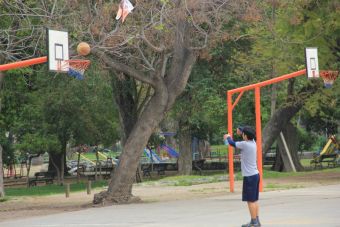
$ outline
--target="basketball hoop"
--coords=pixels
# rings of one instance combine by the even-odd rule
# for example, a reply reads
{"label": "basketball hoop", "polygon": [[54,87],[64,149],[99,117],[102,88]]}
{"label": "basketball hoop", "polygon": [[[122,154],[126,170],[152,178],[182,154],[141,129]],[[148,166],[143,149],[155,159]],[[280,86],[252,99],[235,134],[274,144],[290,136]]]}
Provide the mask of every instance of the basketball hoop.
{"label": "basketball hoop", "polygon": [[83,80],[84,78],[84,73],[85,71],[88,67],[90,63],[90,60],[72,59],[68,60],[64,60],[63,63],[62,68],[67,69],[68,67],[68,74],[73,77],[79,80]]}
{"label": "basketball hoop", "polygon": [[324,86],[327,88],[331,88],[334,82],[338,76],[339,72],[340,71],[320,71],[320,75],[322,78],[324,82]]}

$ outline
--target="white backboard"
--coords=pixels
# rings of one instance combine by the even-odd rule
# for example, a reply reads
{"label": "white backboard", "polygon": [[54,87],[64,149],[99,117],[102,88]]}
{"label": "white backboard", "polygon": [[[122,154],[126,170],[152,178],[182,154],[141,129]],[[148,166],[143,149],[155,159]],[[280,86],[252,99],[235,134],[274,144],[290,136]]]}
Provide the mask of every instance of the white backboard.
{"label": "white backboard", "polygon": [[306,66],[307,79],[317,78],[319,78],[319,74],[318,55],[318,51],[316,47],[309,47],[305,48]]}
{"label": "white backboard", "polygon": [[48,58],[48,66],[50,71],[64,72],[68,72],[68,67],[66,66],[65,68],[65,62],[62,61],[66,60],[69,60],[69,53],[68,36],[68,32],[64,31],[59,31],[55,30],[47,29],[47,36]]}

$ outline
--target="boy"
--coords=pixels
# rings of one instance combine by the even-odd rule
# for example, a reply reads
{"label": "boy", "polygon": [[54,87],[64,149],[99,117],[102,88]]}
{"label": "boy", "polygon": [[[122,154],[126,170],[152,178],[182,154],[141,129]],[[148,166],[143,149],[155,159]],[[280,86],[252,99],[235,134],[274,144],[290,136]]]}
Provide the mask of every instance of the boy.
{"label": "boy", "polygon": [[246,201],[247,203],[251,218],[250,223],[241,226],[244,227],[256,227],[261,226],[259,219],[259,207],[258,203],[259,193],[259,172],[257,168],[257,157],[255,137],[255,132],[250,126],[239,127],[237,132],[242,134],[243,141],[235,142],[233,140],[229,134],[224,134],[224,141],[227,140],[229,144],[234,147],[240,149],[241,153],[241,170],[243,178],[243,182],[242,201]]}

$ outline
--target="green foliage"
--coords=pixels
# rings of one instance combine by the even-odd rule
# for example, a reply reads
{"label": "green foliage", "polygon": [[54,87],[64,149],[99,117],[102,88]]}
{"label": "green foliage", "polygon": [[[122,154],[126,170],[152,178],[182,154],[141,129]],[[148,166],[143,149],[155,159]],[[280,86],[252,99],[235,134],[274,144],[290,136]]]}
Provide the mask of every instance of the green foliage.
{"label": "green foliage", "polygon": [[[44,196],[48,195],[61,194],[65,193],[65,188],[64,186],[56,185],[44,185],[46,186],[41,186],[26,188],[10,188],[6,189],[6,197],[10,197],[29,196]],[[74,192],[85,191],[87,186],[86,187],[86,182],[82,182],[80,183],[75,183],[70,185],[70,193]],[[107,186],[107,181],[97,181],[92,183],[92,188],[95,188]]]}
{"label": "green foliage", "polygon": [[298,127],[299,148],[297,149],[300,151],[315,151],[313,148],[313,146],[315,143],[317,139],[317,136],[311,133],[307,132],[304,128],[300,127]]}
{"label": "green foliage", "polygon": [[154,148],[156,148],[161,145],[164,144],[165,140],[165,137],[164,136],[157,133],[153,133],[149,139],[148,144],[149,147],[153,149]]}
{"label": "green foliage", "polygon": [[[56,75],[49,75],[43,70],[33,71],[29,68],[25,68],[20,70],[13,70],[6,73],[4,84],[1,94],[2,105],[1,114],[1,121],[2,127],[0,139],[4,145],[4,155],[8,156],[10,153],[13,158],[14,150],[18,148],[21,152],[20,156],[30,153],[59,152],[64,151],[66,143],[73,142],[71,145],[85,144],[95,144],[112,145],[119,137],[119,126],[118,122],[117,111],[112,100],[112,91],[110,86],[105,79],[105,75],[93,61],[92,68],[87,72],[85,81],[76,80],[64,74]],[[15,136],[16,140],[15,145],[13,140],[6,142],[5,134],[9,132]]]}

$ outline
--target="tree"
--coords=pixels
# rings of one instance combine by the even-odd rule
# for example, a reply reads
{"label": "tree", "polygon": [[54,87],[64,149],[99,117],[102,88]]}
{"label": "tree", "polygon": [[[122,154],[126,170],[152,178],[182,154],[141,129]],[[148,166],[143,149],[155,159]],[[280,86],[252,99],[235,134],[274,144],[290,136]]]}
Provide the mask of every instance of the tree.
{"label": "tree", "polygon": [[[102,60],[105,64],[118,74],[131,77],[151,87],[151,92],[147,103],[144,104],[139,116],[127,138],[120,160],[120,164],[111,181],[108,190],[95,196],[94,203],[100,203],[104,200],[115,202],[127,202],[132,198],[131,190],[140,155],[150,136],[173,105],[176,99],[184,89],[200,50],[212,45],[222,34],[221,27],[229,21],[234,20],[246,9],[244,2],[236,1],[239,3],[218,1],[154,1],[150,2],[138,2],[136,9],[124,25],[116,25],[117,30],[104,30],[95,32],[99,22],[99,16],[104,17],[108,6],[103,4],[89,10],[92,24],[90,24],[92,41],[99,47],[93,49],[92,53]],[[102,27],[112,28],[111,20],[100,20],[107,23]],[[224,33],[232,37],[236,34],[230,29]],[[106,44],[105,48],[100,46]]]}
{"label": "tree", "polygon": [[[142,104],[140,113],[126,140],[119,167],[113,177],[107,192],[102,194],[107,200],[121,202],[128,201],[131,197],[131,190],[140,155],[153,131],[171,108],[179,94],[183,91],[200,50],[211,47],[220,39],[231,39],[240,35],[237,26],[239,21],[255,14],[253,1],[228,1],[216,0],[212,1],[182,0],[169,1],[165,0],[158,1],[134,1],[136,8],[124,25],[113,20],[118,4],[107,1],[99,1],[95,3],[91,1],[44,1],[38,6],[35,1],[27,1],[1,2],[6,12],[3,16],[11,20],[13,18],[19,28],[25,22],[29,22],[27,31],[38,31],[34,37],[39,39],[42,30],[35,29],[34,25],[40,25],[57,27],[69,30],[71,39],[87,41],[93,45],[92,53],[103,62],[116,76],[125,75],[138,81],[138,86],[144,84],[150,87],[151,91],[146,102]],[[30,50],[36,50],[37,39],[31,38]],[[10,38],[14,40],[18,38],[18,30],[17,28]],[[230,27],[226,30],[222,29],[228,22]],[[16,48],[13,52],[17,53],[21,50]],[[74,14],[75,9],[81,13]],[[25,35],[30,38],[33,33]],[[65,147],[63,142],[61,147]]]}

